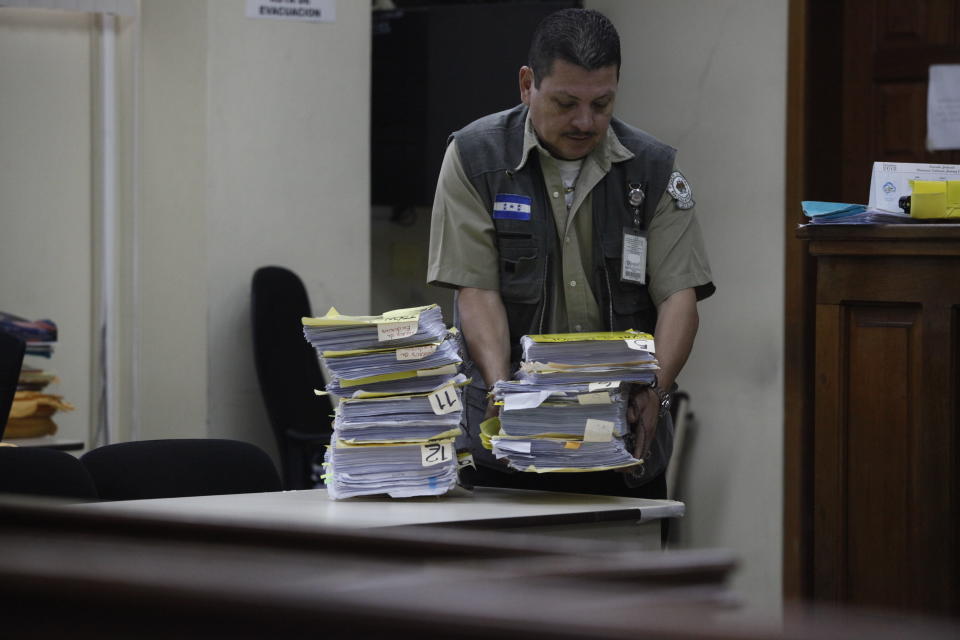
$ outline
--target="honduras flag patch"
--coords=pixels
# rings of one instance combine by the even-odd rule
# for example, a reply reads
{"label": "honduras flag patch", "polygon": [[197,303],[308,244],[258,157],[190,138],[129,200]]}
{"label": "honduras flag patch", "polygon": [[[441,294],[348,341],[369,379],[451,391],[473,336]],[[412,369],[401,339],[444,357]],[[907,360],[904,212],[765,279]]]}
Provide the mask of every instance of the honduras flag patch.
{"label": "honduras flag patch", "polygon": [[493,209],[493,219],[500,219],[523,220],[530,220],[531,216],[531,205],[532,201],[530,197],[520,195],[499,193],[501,194],[496,194]]}

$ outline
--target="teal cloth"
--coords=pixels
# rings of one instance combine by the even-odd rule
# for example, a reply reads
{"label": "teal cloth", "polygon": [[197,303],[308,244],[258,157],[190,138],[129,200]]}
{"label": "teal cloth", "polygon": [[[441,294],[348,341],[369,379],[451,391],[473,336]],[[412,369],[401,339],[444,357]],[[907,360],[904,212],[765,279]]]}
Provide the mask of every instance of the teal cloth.
{"label": "teal cloth", "polygon": [[816,201],[802,201],[802,206],[803,212],[807,217],[814,218],[836,218],[848,216],[866,211],[866,206],[858,204],[839,203]]}

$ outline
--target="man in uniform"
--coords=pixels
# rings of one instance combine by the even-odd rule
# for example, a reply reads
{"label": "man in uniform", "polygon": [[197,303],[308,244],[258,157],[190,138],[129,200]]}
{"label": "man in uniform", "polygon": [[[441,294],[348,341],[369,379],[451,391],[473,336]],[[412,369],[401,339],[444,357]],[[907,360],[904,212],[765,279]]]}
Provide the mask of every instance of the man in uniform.
{"label": "man in uniform", "polygon": [[[528,61],[519,71],[521,106],[479,119],[452,135],[441,168],[432,216],[428,283],[457,288],[455,316],[468,350],[467,372],[475,380],[467,395],[467,425],[477,469],[476,484],[663,498],[666,492],[664,472],[672,450],[673,428],[669,418],[669,392],[691,349],[698,326],[697,302],[714,292],[689,183],[676,167],[674,149],[613,117],[621,63],[619,37],[612,23],[597,11],[566,8],[544,18],[533,35]],[[624,330],[629,328],[654,333],[660,368],[655,386],[634,388],[628,404],[628,419],[635,433],[635,455],[646,460],[642,468],[626,473],[606,472],[563,474],[511,473],[479,445],[479,422],[497,412],[485,395],[497,380],[511,380],[519,362],[519,337],[526,334]]]}

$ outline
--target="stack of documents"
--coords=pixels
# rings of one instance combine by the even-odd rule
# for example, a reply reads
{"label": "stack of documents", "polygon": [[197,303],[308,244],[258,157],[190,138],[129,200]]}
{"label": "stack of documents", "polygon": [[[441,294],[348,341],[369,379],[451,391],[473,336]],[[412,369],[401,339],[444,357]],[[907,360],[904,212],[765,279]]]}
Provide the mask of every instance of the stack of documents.
{"label": "stack of documents", "polygon": [[643,464],[628,452],[624,439],[630,433],[625,413],[631,384],[650,384],[658,370],[653,337],[638,331],[524,336],[521,340],[523,359],[517,380],[496,382],[493,392],[495,401],[500,407],[500,416],[482,424],[481,440],[500,459],[505,459],[512,469],[534,472],[568,472],[609,470]]}
{"label": "stack of documents", "polygon": [[379,316],[345,316],[332,309],[322,318],[303,318],[304,334],[316,351],[332,377],[325,391],[340,398],[335,410],[334,435],[325,455],[327,494],[336,499],[383,493],[396,497],[443,494],[456,486],[458,463],[453,440],[461,434],[462,390],[470,381],[460,372],[459,336],[444,326],[440,307],[432,306],[395,310]]}
{"label": "stack of documents", "polygon": [[653,339],[651,335],[634,331],[570,334],[553,334],[522,336],[523,359],[518,379],[534,382],[561,382],[620,381],[647,384],[652,382],[659,367],[653,352]]}

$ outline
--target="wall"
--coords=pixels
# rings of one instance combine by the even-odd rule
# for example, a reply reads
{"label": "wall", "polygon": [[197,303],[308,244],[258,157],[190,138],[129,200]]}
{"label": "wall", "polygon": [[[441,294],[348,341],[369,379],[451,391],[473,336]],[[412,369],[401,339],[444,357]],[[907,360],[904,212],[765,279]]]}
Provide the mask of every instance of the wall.
{"label": "wall", "polygon": [[681,527],[683,545],[699,547],[721,546],[736,550],[743,563],[734,585],[748,600],[750,615],[775,616],[779,614],[781,589],[782,503],[783,261],[782,248],[784,192],[787,0],[649,0],[642,2],[592,0],[585,4],[610,16],[620,32],[624,59],[617,108],[619,115],[679,149],[678,162],[692,184],[718,290],[714,297],[700,304],[701,326],[693,354],[678,382],[689,392],[698,424],[692,451],[683,471],[688,511]]}
{"label": "wall", "polygon": [[338,1],[336,22],[321,24],[245,19],[243,2],[209,2],[207,76],[207,260],[209,435],[239,437],[273,449],[253,367],[249,321],[249,284],[255,268],[273,263],[291,268],[304,279],[315,314],[323,314],[332,304],[345,313],[368,313],[370,284],[369,147],[370,3]]}
{"label": "wall", "polygon": [[92,414],[91,390],[92,274],[92,95],[91,74],[93,21],[89,15],[45,10],[0,8],[0,233],[0,310],[33,319],[51,318],[59,325],[59,339],[52,360],[28,357],[26,363],[58,372],[62,383],[47,388],[76,406],[76,412],[56,414],[60,435],[70,439],[86,439]]}

